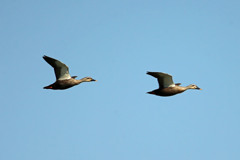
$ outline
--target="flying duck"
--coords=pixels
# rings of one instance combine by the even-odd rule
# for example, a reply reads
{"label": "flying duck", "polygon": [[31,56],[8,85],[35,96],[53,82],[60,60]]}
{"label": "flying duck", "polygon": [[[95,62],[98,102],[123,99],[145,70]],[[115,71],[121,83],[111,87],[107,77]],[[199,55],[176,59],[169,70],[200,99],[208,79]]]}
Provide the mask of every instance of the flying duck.
{"label": "flying duck", "polygon": [[96,81],[96,80],[90,77],[86,77],[78,80],[74,78],[78,77],[77,76],[73,76],[71,77],[69,73],[69,69],[68,66],[61,62],[55,59],[44,55],[43,58],[46,62],[54,68],[55,75],[56,77],[56,81],[52,84],[48,86],[44,87],[44,89],[62,90],[70,88],[83,82],[87,82]]}
{"label": "flying duck", "polygon": [[175,84],[172,79],[172,76],[166,73],[158,72],[147,72],[147,74],[152,76],[156,78],[157,78],[159,84],[159,88],[152,91],[148,92],[147,93],[159,96],[172,96],[183,92],[189,89],[192,89],[203,90],[200,88],[194,84],[189,85],[185,87],[181,86],[180,87],[181,83],[177,83]]}

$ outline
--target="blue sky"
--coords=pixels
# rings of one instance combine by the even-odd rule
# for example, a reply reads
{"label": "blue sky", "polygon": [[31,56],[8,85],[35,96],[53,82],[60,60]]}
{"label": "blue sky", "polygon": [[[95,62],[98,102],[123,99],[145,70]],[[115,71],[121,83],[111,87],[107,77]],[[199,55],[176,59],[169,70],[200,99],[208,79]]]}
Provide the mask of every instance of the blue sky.
{"label": "blue sky", "polygon": [[[108,0],[76,1],[11,1],[1,0],[0,5],[0,26],[1,76],[0,139],[0,159],[7,160],[80,160],[154,160],[158,159],[171,160],[230,160],[240,159],[239,117],[240,111],[239,92],[240,32],[240,1],[231,0],[227,1],[205,0],[200,1],[186,0],[182,1],[144,0],[140,1],[132,0],[112,1]],[[62,91],[44,90],[43,87],[56,81],[53,70],[42,58],[43,54],[60,60],[69,66],[71,75],[80,77],[91,76],[99,81],[84,84]],[[196,84],[204,90],[200,91],[193,90],[171,97],[161,97],[145,94],[158,87],[156,79],[146,74],[146,71],[156,71],[168,73],[173,75],[174,81],[183,85]]]}

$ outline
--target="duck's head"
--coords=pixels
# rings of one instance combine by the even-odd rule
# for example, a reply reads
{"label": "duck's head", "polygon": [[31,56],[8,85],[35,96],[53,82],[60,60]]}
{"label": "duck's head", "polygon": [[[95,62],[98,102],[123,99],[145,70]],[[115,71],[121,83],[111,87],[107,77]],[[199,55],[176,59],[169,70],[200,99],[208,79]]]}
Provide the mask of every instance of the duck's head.
{"label": "duck's head", "polygon": [[98,81],[90,77],[86,77],[81,80],[85,82]]}
{"label": "duck's head", "polygon": [[198,85],[192,84],[186,87],[189,89],[192,89],[203,90],[197,86]]}

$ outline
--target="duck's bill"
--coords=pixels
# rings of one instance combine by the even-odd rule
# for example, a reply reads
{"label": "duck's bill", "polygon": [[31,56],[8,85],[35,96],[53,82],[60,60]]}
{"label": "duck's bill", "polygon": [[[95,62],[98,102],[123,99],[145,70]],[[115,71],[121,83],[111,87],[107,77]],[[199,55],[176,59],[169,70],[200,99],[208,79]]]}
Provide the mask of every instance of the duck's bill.
{"label": "duck's bill", "polygon": [[93,79],[90,81],[98,81],[94,79]]}
{"label": "duck's bill", "polygon": [[201,90],[202,90],[202,89],[198,87],[195,89]]}

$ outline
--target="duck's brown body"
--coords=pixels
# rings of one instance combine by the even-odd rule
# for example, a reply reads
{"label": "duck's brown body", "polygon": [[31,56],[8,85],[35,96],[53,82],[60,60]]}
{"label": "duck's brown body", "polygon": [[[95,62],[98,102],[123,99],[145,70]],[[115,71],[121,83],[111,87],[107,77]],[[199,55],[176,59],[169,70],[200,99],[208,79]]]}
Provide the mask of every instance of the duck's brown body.
{"label": "duck's brown body", "polygon": [[54,83],[48,86],[44,87],[44,89],[48,89],[61,90],[70,88],[81,83],[82,82],[78,82],[80,81],[72,78],[71,79],[63,80],[58,80]]}
{"label": "duck's brown body", "polygon": [[172,96],[183,92],[186,91],[186,88],[179,86],[174,86],[176,87],[171,87],[159,89],[154,90],[150,92],[147,93],[152,94],[160,96]]}

